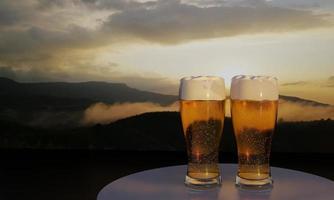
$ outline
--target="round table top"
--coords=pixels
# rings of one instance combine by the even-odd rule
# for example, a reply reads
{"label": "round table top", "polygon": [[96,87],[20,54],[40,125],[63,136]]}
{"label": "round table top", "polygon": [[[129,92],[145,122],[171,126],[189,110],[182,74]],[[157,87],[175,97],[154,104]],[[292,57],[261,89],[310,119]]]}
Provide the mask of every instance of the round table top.
{"label": "round table top", "polygon": [[314,175],[298,171],[274,167],[271,168],[272,173],[272,177],[274,181],[273,189],[269,191],[257,191],[241,190],[235,187],[235,177],[237,169],[237,164],[221,164],[222,184],[220,187],[200,191],[189,188],[184,185],[184,180],[186,172],[186,165],[167,167],[144,171],[121,178],[105,186],[98,194],[97,200],[160,200],[207,200],[211,199],[220,200],[297,200],[313,200],[317,199],[326,200],[334,200],[334,181]]}

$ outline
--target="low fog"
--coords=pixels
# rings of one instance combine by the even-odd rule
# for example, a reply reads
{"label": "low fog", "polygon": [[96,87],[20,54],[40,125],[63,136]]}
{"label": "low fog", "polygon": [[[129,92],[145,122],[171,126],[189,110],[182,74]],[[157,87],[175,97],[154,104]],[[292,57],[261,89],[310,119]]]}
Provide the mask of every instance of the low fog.
{"label": "low fog", "polygon": [[334,119],[334,106],[315,106],[310,104],[304,103],[291,102],[283,100],[281,100],[280,99],[278,119],[282,119],[285,121],[310,121],[331,118],[329,119]]}
{"label": "low fog", "polygon": [[162,106],[158,104],[148,102],[146,103],[119,103],[110,105],[103,103],[97,103],[92,105],[85,110],[83,119],[82,123],[86,125],[99,123],[102,124],[107,124],[114,121],[136,115],[148,112],[169,111],[178,111],[178,101],[168,106]]}
{"label": "low fog", "polygon": [[[158,104],[150,103],[120,103],[111,105],[103,103],[97,103],[92,105],[85,110],[82,122],[84,125],[99,124],[107,124],[117,120],[137,115],[148,112],[169,111],[179,111],[179,106],[178,101],[168,106],[162,106]],[[279,107],[278,119],[285,121],[308,121],[324,119],[334,119],[334,106],[316,106],[312,104],[307,103],[293,102],[284,100],[280,100]],[[230,117],[230,105],[228,100],[226,103],[226,116]]]}

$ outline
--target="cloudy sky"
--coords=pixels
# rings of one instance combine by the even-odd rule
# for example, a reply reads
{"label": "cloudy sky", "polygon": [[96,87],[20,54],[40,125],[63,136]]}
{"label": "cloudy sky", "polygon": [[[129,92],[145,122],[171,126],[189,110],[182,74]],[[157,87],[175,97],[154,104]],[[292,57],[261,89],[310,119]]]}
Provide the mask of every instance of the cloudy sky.
{"label": "cloudy sky", "polygon": [[96,80],[125,83],[136,88],[164,93],[176,93],[179,79],[184,76],[195,75],[216,75],[224,77],[228,86],[232,76],[240,74],[272,75],[279,78],[281,85],[280,90],[282,94],[302,97],[327,103],[334,104],[334,1],[329,0],[156,0],[130,0],[0,0],[0,76],[7,77],[20,81],[81,81]]}

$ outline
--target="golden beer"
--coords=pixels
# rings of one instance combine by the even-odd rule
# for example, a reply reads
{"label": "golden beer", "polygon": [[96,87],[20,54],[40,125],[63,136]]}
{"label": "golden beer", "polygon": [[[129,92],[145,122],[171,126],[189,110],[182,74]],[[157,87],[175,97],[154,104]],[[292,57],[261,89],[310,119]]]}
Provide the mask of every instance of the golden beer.
{"label": "golden beer", "polygon": [[262,101],[240,100],[232,100],[231,103],[232,108],[231,112],[238,152],[238,162],[239,160],[238,177],[250,180],[262,180],[270,177],[270,170],[269,161],[272,138],[276,122],[276,114],[278,105],[278,101]]}
{"label": "golden beer", "polygon": [[238,154],[238,170],[236,180],[236,185],[246,188],[264,188],[271,187],[272,183],[269,160],[270,160],[271,143],[276,124],[278,104],[278,98],[277,81],[274,77],[251,76],[239,76],[232,80],[231,97],[231,113],[235,137],[236,139]]}
{"label": "golden beer", "polygon": [[225,103],[224,80],[218,77],[189,77],[181,80],[180,95],[180,111],[188,157],[188,165],[187,174],[185,180],[185,184],[192,187],[210,187],[221,183],[220,168],[219,170],[218,159],[219,146],[221,139],[223,128],[225,113]]}
{"label": "golden beer", "polygon": [[183,126],[184,134],[186,140],[188,157],[188,176],[195,179],[210,179],[219,177],[218,154],[219,146],[223,129],[224,117],[225,101],[199,101],[201,100],[189,101],[185,100],[180,103],[181,118]]}

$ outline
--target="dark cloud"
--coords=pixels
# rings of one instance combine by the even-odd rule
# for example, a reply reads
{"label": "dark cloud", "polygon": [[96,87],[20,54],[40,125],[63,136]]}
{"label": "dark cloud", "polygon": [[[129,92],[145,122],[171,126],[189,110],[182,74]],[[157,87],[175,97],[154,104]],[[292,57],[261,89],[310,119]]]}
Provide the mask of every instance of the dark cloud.
{"label": "dark cloud", "polygon": [[73,63],[81,61],[75,57],[75,51],[79,51],[81,52],[103,46],[110,40],[99,33],[79,26],[73,25],[65,31],[53,30],[37,27],[32,27],[26,30],[16,30],[0,31],[0,64],[16,67],[54,67],[58,68],[63,63]]}
{"label": "dark cloud", "polygon": [[146,8],[152,6],[156,5],[156,1],[150,1],[140,2],[132,0],[38,0],[39,4],[38,5],[39,8],[44,9],[48,9],[52,8],[57,7],[63,8],[72,5],[81,5],[88,6],[93,9],[105,9],[120,10],[120,11],[128,9]]}
{"label": "dark cloud", "polygon": [[50,9],[52,7],[63,7],[67,5],[69,4],[67,3],[78,3],[81,1],[77,1],[61,0],[38,0],[38,8],[46,9]]}
{"label": "dark cloud", "polygon": [[326,8],[330,8],[334,6],[334,2],[331,0],[272,0],[271,3],[276,6],[280,6],[285,7],[303,9],[311,9]]}
{"label": "dark cloud", "polygon": [[330,76],[328,79],[327,84],[326,82],[325,86],[328,87],[334,88],[334,76]]}
{"label": "dark cloud", "polygon": [[29,20],[32,13],[30,12],[29,8],[29,4],[30,0],[25,1],[20,4],[14,1],[5,0],[1,0],[0,3],[0,29],[6,27],[10,27],[15,25],[25,19]]}
{"label": "dark cloud", "polygon": [[106,9],[107,8],[111,9],[110,8],[118,10],[138,9],[140,9],[145,8],[143,9],[149,8],[156,5],[156,1],[152,1],[140,2],[128,0],[112,0],[114,1],[106,0],[89,0],[87,1],[91,3],[94,2],[94,5],[98,8]]}
{"label": "dark cloud", "polygon": [[[78,51],[91,50],[98,47],[108,45],[110,42],[109,37],[105,36],[99,31],[80,24],[81,17],[85,15],[77,12],[76,9],[84,9],[78,5],[83,5],[80,0],[67,1],[61,0],[52,1],[42,0],[38,1],[34,0],[29,0],[17,2],[6,0],[0,1],[0,65],[4,65],[14,67],[22,67],[29,68],[42,66],[49,69],[51,67],[64,67],[56,65],[73,62],[73,51]],[[87,11],[87,7],[83,12]],[[39,10],[43,8],[46,10]]]}
{"label": "dark cloud", "polygon": [[1,2],[0,3],[0,25],[11,25],[16,23],[19,19],[20,18],[16,12],[9,8],[3,5],[5,3]]}
{"label": "dark cloud", "polygon": [[32,68],[28,70],[27,69],[7,67],[8,66],[0,66],[0,77],[5,77],[14,80],[22,82],[38,82],[43,81],[63,81],[69,79],[69,75],[67,73],[55,71],[49,71],[38,68]]}
{"label": "dark cloud", "polygon": [[281,84],[281,86],[296,86],[305,85],[309,83],[310,82],[304,81],[296,81],[298,82],[293,82]]}
{"label": "dark cloud", "polygon": [[184,4],[177,0],[170,1],[159,1],[156,6],[150,9],[144,8],[124,10],[123,12],[116,13],[111,16],[109,21],[105,23],[105,27],[110,29],[111,33],[142,39],[147,41],[167,44],[171,44],[190,41],[190,40],[210,38],[225,37],[246,34],[269,32],[278,32],[300,30],[324,26],[328,26],[329,22],[324,19],[325,16],[312,13],[311,11],[274,7],[264,4],[255,4],[260,6],[236,6],[200,7],[192,5]]}
{"label": "dark cloud", "polygon": [[[0,65],[12,67],[15,73],[45,72],[42,76],[53,76],[64,73],[70,68],[85,73],[87,78],[95,70],[96,66],[90,62],[96,54],[96,49],[124,42],[131,43],[143,40],[150,42],[165,44],[173,44],[202,39],[233,36],[243,34],[290,31],[329,26],[330,24],[323,15],[313,13],[309,10],[303,10],[275,7],[263,0],[242,0],[237,3],[233,1],[207,0],[169,0],[147,1],[143,2],[126,0],[34,0],[18,1],[2,0],[0,4]],[[132,77],[122,77],[128,82],[135,85]],[[145,80],[135,79],[147,88]],[[106,12],[105,17],[100,17],[101,12]],[[161,83],[161,88],[167,88],[167,86]]]}
{"label": "dark cloud", "polygon": [[21,30],[16,30],[4,31],[0,32],[0,55],[6,52],[13,53],[19,53],[32,50],[37,51],[41,48],[48,48],[42,50],[45,51],[56,48],[84,48],[97,41],[95,37],[96,36],[94,32],[79,26],[74,25],[69,27],[68,27],[67,31],[62,31],[52,30],[44,28],[38,27],[31,27],[28,29],[23,31]]}

